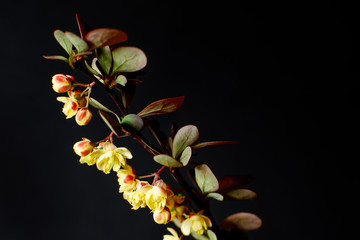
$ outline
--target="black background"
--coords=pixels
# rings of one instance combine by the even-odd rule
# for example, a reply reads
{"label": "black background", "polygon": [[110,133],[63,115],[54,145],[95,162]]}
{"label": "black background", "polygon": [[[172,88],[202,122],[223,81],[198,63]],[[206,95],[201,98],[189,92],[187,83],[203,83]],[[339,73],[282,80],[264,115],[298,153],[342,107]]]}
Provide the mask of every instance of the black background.
{"label": "black background", "polygon": [[[166,232],[165,227],[154,223],[148,210],[132,211],[119,192],[115,174],[106,175],[91,167],[80,164],[72,150],[73,144],[84,136],[97,141],[109,133],[97,115],[86,127],[78,127],[73,119],[67,120],[61,112],[62,104],[56,101],[57,94],[51,89],[51,76],[57,73],[71,74],[84,83],[87,79],[78,72],[73,72],[65,63],[43,59],[42,55],[64,54],[52,35],[54,29],[77,32],[75,13],[79,13],[85,21],[95,28],[106,27],[122,29],[128,33],[130,40],[123,45],[139,47],[148,55],[148,63],[131,110],[136,113],[153,101],[168,97],[185,96],[184,104],[178,112],[162,118],[162,128],[168,132],[172,119],[180,126],[196,124],[200,132],[200,141],[221,140],[239,140],[240,144],[199,150],[193,160],[207,163],[218,177],[230,174],[252,175],[256,178],[248,187],[258,193],[259,197],[251,202],[213,202],[214,215],[220,221],[233,212],[245,211],[254,213],[263,219],[263,227],[249,233],[249,240],[276,239],[348,239],[356,233],[359,225],[359,200],[358,145],[359,75],[359,16],[355,6],[341,1],[312,2],[296,1],[279,2],[239,1],[202,2],[190,1],[113,1],[37,1],[25,2],[13,1],[1,7],[1,92],[0,239],[88,239],[161,239]],[[141,176],[160,168],[142,148],[132,141],[118,140],[116,145],[128,147],[135,156],[131,163]],[[96,88],[95,93],[102,99],[101,88]],[[171,177],[164,174],[165,181]]]}

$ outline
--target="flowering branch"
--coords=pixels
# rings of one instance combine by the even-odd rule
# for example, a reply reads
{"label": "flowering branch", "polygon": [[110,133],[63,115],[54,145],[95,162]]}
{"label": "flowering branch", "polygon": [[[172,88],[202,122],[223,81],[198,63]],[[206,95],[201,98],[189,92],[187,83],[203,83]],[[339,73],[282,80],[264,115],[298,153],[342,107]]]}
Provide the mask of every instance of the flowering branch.
{"label": "flowering branch", "polygon": [[[169,114],[179,109],[184,99],[183,96],[158,100],[150,104],[137,114],[128,113],[128,109],[134,94],[134,90],[140,82],[135,76],[147,65],[147,59],[145,53],[136,47],[114,46],[127,40],[127,34],[121,30],[104,28],[96,29],[86,32],[82,19],[77,15],[80,36],[73,33],[54,30],[54,37],[69,56],[43,56],[46,58],[65,62],[73,69],[79,70],[89,79],[91,83],[78,83],[72,75],[57,74],[52,77],[53,90],[58,93],[66,93],[67,97],[61,96],[56,99],[64,104],[63,111],[67,118],[75,117],[76,123],[80,126],[89,124],[93,116],[90,107],[97,109],[100,117],[112,132],[102,140],[93,142],[86,138],[75,143],[73,149],[80,158],[80,164],[95,165],[101,171],[108,175],[113,171],[117,174],[119,185],[119,191],[134,209],[147,208],[153,213],[154,221],[159,224],[165,224],[172,222],[181,230],[180,238],[175,229],[167,228],[171,235],[164,235],[164,240],[178,240],[190,235],[196,239],[237,239],[245,231],[257,229],[262,225],[260,218],[253,214],[243,212],[230,215],[219,226],[210,212],[209,200],[214,199],[219,201],[228,200],[246,200],[255,198],[256,194],[252,190],[236,188],[244,183],[242,176],[226,176],[218,180],[208,165],[195,163],[191,161],[192,152],[197,149],[207,147],[224,145],[236,143],[235,141],[216,141],[197,143],[199,136],[198,128],[194,125],[183,126],[179,129],[172,128],[171,135],[167,136],[148,117]],[[133,167],[128,164],[128,160],[133,159],[133,155],[126,147],[117,147],[114,143],[114,138],[118,139],[129,137],[135,140],[147,150],[155,162],[160,164],[161,168],[152,174],[138,177]],[[92,97],[94,84],[99,85],[109,96],[117,107],[115,112]],[[187,195],[177,193],[160,177],[164,170],[168,170]],[[160,145],[156,147],[147,139],[141,133],[145,127],[149,129],[154,139]],[[194,185],[192,187],[181,173],[179,168],[189,168],[189,176]],[[153,177],[153,183],[142,180],[149,177]],[[87,63],[91,58],[91,64]]]}

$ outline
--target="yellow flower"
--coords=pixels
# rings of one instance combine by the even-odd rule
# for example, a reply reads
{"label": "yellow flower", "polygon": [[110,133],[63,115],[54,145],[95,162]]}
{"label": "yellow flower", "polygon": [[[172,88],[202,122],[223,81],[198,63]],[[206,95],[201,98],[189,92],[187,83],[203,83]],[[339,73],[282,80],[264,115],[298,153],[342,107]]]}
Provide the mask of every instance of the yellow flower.
{"label": "yellow flower", "polygon": [[211,220],[207,217],[198,213],[199,214],[194,214],[189,216],[189,218],[183,221],[181,226],[181,230],[184,235],[187,236],[193,231],[200,235],[202,235],[207,228],[212,226]]}
{"label": "yellow flower", "polygon": [[139,209],[140,208],[144,208],[146,207],[145,194],[145,193],[139,190],[139,191],[128,192],[124,192],[124,198],[132,205],[132,209],[135,210]]}
{"label": "yellow flower", "polygon": [[129,165],[128,164],[124,166],[124,168],[117,171],[118,180],[120,187],[119,192],[121,193],[127,191],[131,191],[135,189],[137,183],[136,181],[136,177],[134,169]]}
{"label": "yellow flower", "polygon": [[97,160],[103,153],[102,149],[95,148],[91,153],[87,155],[80,158],[80,162],[81,164],[86,163],[90,166],[95,164]]}
{"label": "yellow flower", "polygon": [[141,207],[141,208],[145,208],[146,207],[146,203],[145,198],[146,192],[150,189],[146,186],[151,186],[148,182],[144,181],[141,181],[137,180],[136,189],[135,191],[125,191],[123,194],[124,199],[125,199],[132,205],[132,209],[136,210]]}
{"label": "yellow flower", "polygon": [[161,210],[165,207],[166,203],[167,196],[168,196],[167,192],[163,187],[155,186],[149,185],[151,186],[148,186],[149,189],[146,194],[145,198],[147,206],[152,210]]}
{"label": "yellow flower", "polygon": [[126,159],[131,159],[132,155],[128,149],[123,147],[118,148],[113,144],[109,142],[106,142],[100,146],[103,148],[96,148],[93,152],[86,156],[80,158],[80,163],[87,163],[88,165],[92,165],[96,163],[98,169],[103,172],[108,174],[112,168],[115,172],[119,171],[120,167],[124,167],[126,164]]}
{"label": "yellow flower", "polygon": [[96,162],[97,168],[107,174],[109,173],[112,168],[114,172],[119,170],[121,166],[125,166],[126,164],[126,159],[131,159],[132,155],[128,149],[123,147],[119,148],[118,148],[113,144],[109,142],[105,142],[102,146],[102,149],[100,150],[103,154],[98,158]]}
{"label": "yellow flower", "polygon": [[77,113],[78,105],[76,101],[76,100],[71,97],[57,97],[57,100],[63,103],[64,103],[64,105],[62,111],[66,116],[67,119],[72,117]]}
{"label": "yellow flower", "polygon": [[180,237],[180,239],[176,231],[172,228],[167,228],[167,230],[173,235],[165,235],[163,236],[163,240],[181,240],[183,236]]}

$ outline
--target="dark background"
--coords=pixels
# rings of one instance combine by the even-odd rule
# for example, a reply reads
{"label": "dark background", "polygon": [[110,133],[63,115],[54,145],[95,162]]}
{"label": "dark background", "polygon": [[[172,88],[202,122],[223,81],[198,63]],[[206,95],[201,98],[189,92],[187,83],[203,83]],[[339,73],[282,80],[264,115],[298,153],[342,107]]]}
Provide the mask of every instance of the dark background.
{"label": "dark background", "polygon": [[[196,124],[200,131],[200,141],[221,140],[239,140],[240,144],[199,150],[195,160],[207,163],[218,177],[230,174],[252,175],[256,178],[248,187],[258,193],[259,197],[253,201],[213,203],[214,214],[218,221],[235,212],[244,211],[255,213],[264,220],[262,228],[248,233],[251,240],[277,239],[350,239],[356,233],[359,225],[359,200],[358,145],[359,75],[359,16],[356,6],[340,1],[313,2],[295,1],[282,2],[264,1],[226,1],[201,3],[194,1],[112,1],[37,1],[25,2],[13,1],[1,7],[1,94],[0,239],[8,240],[17,239],[82,239],[161,239],[166,232],[165,227],[154,223],[148,210],[132,211],[119,192],[115,174],[106,175],[91,167],[80,164],[72,149],[74,143],[84,137],[99,141],[109,132],[97,115],[86,127],[78,127],[73,119],[67,120],[61,112],[62,104],[56,101],[57,94],[51,89],[51,76],[57,73],[73,74],[80,81],[86,82],[86,78],[78,72],[73,72],[65,63],[43,59],[42,55],[61,54],[65,53],[52,37],[53,29],[77,32],[75,13],[79,13],[93,28],[107,27],[122,29],[128,33],[130,40],[123,45],[140,47],[148,55],[148,63],[131,110],[136,113],[153,101],[168,97],[185,96],[184,104],[179,111],[162,119],[164,131],[168,131],[173,119],[180,126]],[[132,141],[118,140],[116,145],[128,147],[135,155],[131,163],[137,170],[139,175],[155,171],[159,167],[142,148]],[[94,94],[101,94],[101,88],[96,88]],[[164,180],[171,178],[165,174]]]}

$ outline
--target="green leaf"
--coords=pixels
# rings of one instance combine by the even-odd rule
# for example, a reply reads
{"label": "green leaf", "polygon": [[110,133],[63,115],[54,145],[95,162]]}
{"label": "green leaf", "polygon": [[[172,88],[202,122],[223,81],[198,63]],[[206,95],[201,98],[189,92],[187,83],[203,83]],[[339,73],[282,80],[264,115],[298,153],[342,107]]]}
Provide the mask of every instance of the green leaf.
{"label": "green leaf", "polygon": [[103,28],[99,28],[101,29],[96,29],[91,31],[87,33],[85,37],[85,41],[89,44],[90,49],[94,49],[103,47],[115,44],[126,41],[128,38],[127,34],[121,30],[115,29]]}
{"label": "green leaf", "polygon": [[147,63],[147,59],[146,56],[143,51],[138,48],[134,47],[117,47],[119,48],[115,48],[112,52],[113,58],[113,69],[112,73],[123,72],[133,72],[138,71],[145,67]]}
{"label": "green leaf", "polygon": [[[103,77],[102,76],[98,69],[97,68],[96,66],[96,70],[89,66],[87,62],[85,60],[84,62],[85,66],[88,71],[99,79],[99,78]],[[96,62],[96,58],[94,58],[95,60]]]}
{"label": "green leaf", "polygon": [[154,156],[154,160],[160,164],[169,167],[183,167],[183,165],[175,159],[168,155],[164,154],[162,154]]}
{"label": "green leaf", "polygon": [[208,229],[207,232],[207,234],[209,238],[209,240],[217,240],[217,236],[216,235],[212,230]]}
{"label": "green leaf", "polygon": [[260,218],[254,214],[245,212],[241,212],[229,216],[221,223],[220,228],[221,229],[233,229],[246,230],[246,231],[258,229],[262,224],[262,222]]}
{"label": "green leaf", "polygon": [[127,82],[127,78],[123,75],[119,75],[119,77],[118,75],[115,81],[117,84],[121,84],[119,85],[125,86]]}
{"label": "green leaf", "polygon": [[188,125],[179,129],[174,138],[173,143],[173,157],[177,159],[186,147],[190,146],[195,143],[198,139],[199,137],[199,133],[197,127],[193,125]]}
{"label": "green leaf", "polygon": [[104,112],[100,110],[98,110],[99,113],[102,119],[109,128],[116,136],[120,136],[121,134],[121,127],[120,123],[116,121],[107,114]]}
{"label": "green leaf", "polygon": [[225,199],[230,200],[249,200],[253,199],[257,197],[257,194],[251,190],[247,189],[237,189],[230,191],[226,193],[225,194]]}
{"label": "green leaf", "polygon": [[112,111],[99,102],[95,99],[90,97],[89,100],[89,104],[95,108],[99,109],[100,110],[108,112],[114,114],[118,121],[119,123],[120,121],[120,119],[115,112]]}
{"label": "green leaf", "polygon": [[207,147],[216,146],[227,145],[231,144],[238,143],[238,141],[210,141],[212,142],[207,142],[199,143],[195,145],[192,146],[193,149],[197,149]]}
{"label": "green leaf", "polygon": [[191,157],[192,153],[191,147],[189,146],[190,147],[186,147],[182,153],[179,160],[180,160],[180,162],[184,165],[182,166],[186,166],[188,163]]}
{"label": "green leaf", "polygon": [[66,57],[60,56],[42,56],[46,59],[55,60],[60,60],[65,62],[68,63],[68,59]]}
{"label": "green leaf", "polygon": [[151,116],[165,114],[171,113],[179,109],[184,99],[184,95],[179,97],[170,98],[159,100],[150,104],[141,111],[141,112],[137,114],[142,117],[146,117]]}
{"label": "green leaf", "polygon": [[65,35],[71,42],[75,47],[78,53],[81,53],[87,51],[89,48],[87,43],[77,35],[71,32],[65,32]]}
{"label": "green leaf", "polygon": [[208,237],[204,235],[200,235],[195,232],[191,232],[191,235],[194,239],[199,240],[209,240],[209,238]]}
{"label": "green leaf", "polygon": [[219,187],[219,184],[217,179],[210,169],[206,164],[202,164],[195,167],[195,179],[197,184],[202,192],[202,193],[206,193],[213,192],[217,191]]}
{"label": "green leaf", "polygon": [[68,54],[69,55],[73,54],[72,53],[72,44],[70,40],[69,40],[65,34],[65,33],[60,30],[55,30],[54,32],[54,36],[57,41]]}
{"label": "green leaf", "polygon": [[213,192],[209,193],[206,195],[206,198],[212,198],[219,201],[223,201],[224,200],[224,196],[219,193]]}
{"label": "green leaf", "polygon": [[100,65],[104,71],[106,75],[109,75],[110,73],[111,68],[112,64],[112,56],[111,51],[109,46],[107,46],[105,47],[96,49],[96,53],[98,61]]}
{"label": "green leaf", "polygon": [[249,176],[235,175],[227,175],[229,176],[224,176],[220,178],[219,183],[219,191],[222,191],[241,186],[245,185],[249,183],[253,180],[254,180],[254,177]]}

